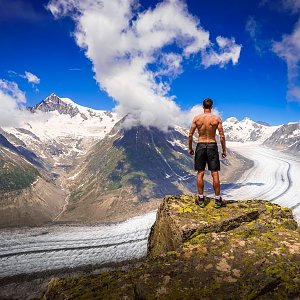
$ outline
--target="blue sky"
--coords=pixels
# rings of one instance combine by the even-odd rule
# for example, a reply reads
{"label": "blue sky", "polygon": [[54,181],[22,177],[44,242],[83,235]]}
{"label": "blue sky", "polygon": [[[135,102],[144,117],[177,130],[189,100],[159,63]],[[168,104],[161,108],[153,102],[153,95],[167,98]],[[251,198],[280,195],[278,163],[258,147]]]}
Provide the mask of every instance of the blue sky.
{"label": "blue sky", "polygon": [[[183,110],[187,110],[200,103],[207,97],[214,99],[215,105],[224,119],[231,116],[239,118],[249,117],[254,120],[262,120],[274,125],[300,120],[300,98],[288,91],[298,86],[298,71],[300,58],[289,56],[288,50],[274,50],[274,43],[283,41],[283,35],[289,37],[297,28],[300,8],[299,1],[287,1],[288,5],[278,0],[274,1],[250,0],[246,1],[232,0],[212,0],[208,1],[188,0],[186,3],[189,14],[200,20],[200,25],[207,31],[212,42],[219,36],[235,39],[235,43],[242,46],[237,63],[230,61],[223,65],[219,64],[206,67],[202,65],[199,56],[192,55],[182,61],[181,70],[174,76],[167,75],[169,86],[168,96],[175,96],[174,102]],[[1,40],[0,55],[0,79],[16,82],[21,90],[26,93],[27,105],[33,105],[46,97],[53,92],[62,97],[69,97],[79,104],[98,109],[112,110],[118,102],[108,95],[103,89],[110,91],[105,85],[102,86],[103,72],[101,68],[96,69],[97,77],[93,70],[94,60],[86,56],[84,49],[76,44],[73,33],[75,29],[74,20],[67,16],[55,18],[45,7],[49,1],[23,0],[0,0],[0,36]],[[158,1],[140,1],[140,7],[136,9],[141,12],[150,7],[154,9]],[[41,80],[38,84],[30,83],[23,75],[25,71],[33,73]],[[295,68],[288,70],[287,62],[295,61]],[[176,52],[176,45],[171,45],[172,51]],[[295,49],[291,48],[291,56]],[[107,45],[100,45],[104,49]]]}

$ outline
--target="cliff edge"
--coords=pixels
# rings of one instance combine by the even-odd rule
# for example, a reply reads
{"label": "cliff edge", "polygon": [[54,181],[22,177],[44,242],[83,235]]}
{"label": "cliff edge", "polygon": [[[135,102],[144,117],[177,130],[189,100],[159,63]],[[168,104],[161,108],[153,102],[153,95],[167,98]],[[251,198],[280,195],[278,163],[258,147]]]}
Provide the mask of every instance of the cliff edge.
{"label": "cliff edge", "polygon": [[157,213],[157,217],[149,236],[147,257],[144,263],[139,267],[133,268],[128,271],[117,271],[105,272],[98,275],[71,279],[55,278],[49,283],[48,288],[43,295],[43,299],[202,299],[292,299],[300,296],[300,233],[292,214],[291,210],[269,202],[260,200],[238,201],[231,201],[225,208],[213,209],[213,201],[208,200],[205,208],[201,208],[196,205],[194,196],[181,196],[166,196],[161,204]]}

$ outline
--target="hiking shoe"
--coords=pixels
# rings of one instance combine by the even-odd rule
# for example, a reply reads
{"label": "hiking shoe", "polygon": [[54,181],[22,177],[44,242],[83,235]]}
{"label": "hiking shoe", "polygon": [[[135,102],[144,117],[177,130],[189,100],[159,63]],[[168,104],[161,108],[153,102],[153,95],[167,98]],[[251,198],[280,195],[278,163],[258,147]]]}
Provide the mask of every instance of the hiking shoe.
{"label": "hiking shoe", "polygon": [[202,208],[206,207],[205,206],[204,197],[201,199],[198,195],[197,198],[195,202],[196,204],[197,205]]}
{"label": "hiking shoe", "polygon": [[226,201],[222,199],[222,198],[221,196],[219,200],[215,199],[215,203],[214,208],[218,208],[216,209],[223,207],[227,206],[226,205]]}

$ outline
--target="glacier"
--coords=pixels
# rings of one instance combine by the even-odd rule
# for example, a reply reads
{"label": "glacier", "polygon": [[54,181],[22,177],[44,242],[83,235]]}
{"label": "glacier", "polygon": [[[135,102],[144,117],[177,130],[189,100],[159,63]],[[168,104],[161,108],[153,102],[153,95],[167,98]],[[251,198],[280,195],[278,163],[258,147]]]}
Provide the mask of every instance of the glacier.
{"label": "glacier", "polygon": [[111,225],[92,226],[76,225],[54,225],[31,228],[27,227],[1,230],[0,237],[0,278],[21,274],[28,274],[42,271],[76,267],[95,264],[100,265],[113,262],[120,262],[129,260],[138,259],[146,255],[147,247],[147,240],[151,227],[155,220],[157,211],[153,211],[144,215],[131,218],[126,221]]}
{"label": "glacier", "polygon": [[255,142],[239,143],[241,142],[227,142],[227,147],[254,162],[253,167],[246,171],[237,182],[228,185],[223,191],[225,198],[238,199],[262,199],[267,200],[292,209],[296,220],[300,225],[300,157],[292,155],[276,150],[271,149],[264,146],[259,143]]}
{"label": "glacier", "polygon": [[[97,225],[91,226],[75,224],[63,225],[53,225],[38,227],[9,228],[0,230],[0,278],[21,274],[66,268],[74,268],[87,265],[99,265],[114,262],[120,262],[144,257],[146,254],[148,234],[156,216],[156,211],[147,214],[132,218],[124,222],[110,225]],[[242,176],[235,182],[222,184],[222,193],[225,199],[245,200],[250,199],[264,199],[292,209],[296,220],[300,224],[300,158],[277,150],[273,150],[262,145],[258,142],[227,142],[228,148],[253,161],[253,166],[244,172]]]}

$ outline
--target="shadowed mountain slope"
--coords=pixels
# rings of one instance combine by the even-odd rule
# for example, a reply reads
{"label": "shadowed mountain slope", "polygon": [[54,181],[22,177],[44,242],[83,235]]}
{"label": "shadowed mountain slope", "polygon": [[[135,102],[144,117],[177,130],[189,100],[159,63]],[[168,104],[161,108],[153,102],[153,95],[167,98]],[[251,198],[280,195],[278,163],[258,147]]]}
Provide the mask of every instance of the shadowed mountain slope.
{"label": "shadowed mountain slope", "polygon": [[115,214],[122,218],[141,213],[145,210],[155,209],[158,204],[157,200],[166,194],[172,193],[177,194],[194,191],[195,185],[195,179],[192,169],[193,163],[185,148],[186,137],[176,130],[171,130],[165,133],[155,128],[147,129],[141,126],[128,129],[123,129],[121,121],[107,136],[92,148],[83,164],[77,169],[71,184],[71,194],[69,204],[65,212],[60,219],[64,220],[76,218],[89,219],[98,219],[110,220]]}

